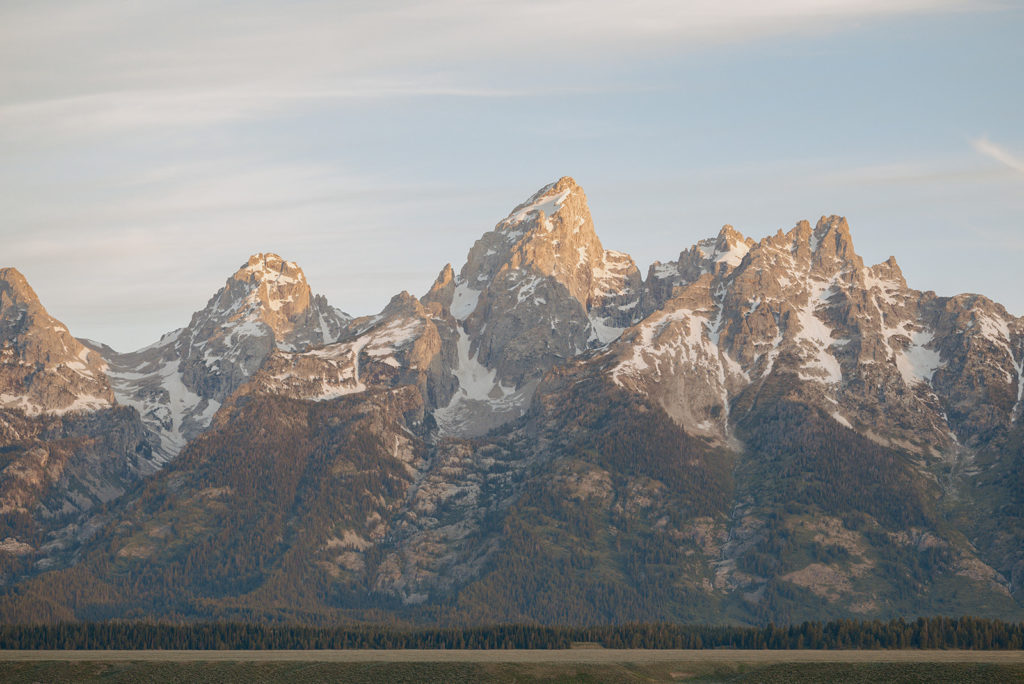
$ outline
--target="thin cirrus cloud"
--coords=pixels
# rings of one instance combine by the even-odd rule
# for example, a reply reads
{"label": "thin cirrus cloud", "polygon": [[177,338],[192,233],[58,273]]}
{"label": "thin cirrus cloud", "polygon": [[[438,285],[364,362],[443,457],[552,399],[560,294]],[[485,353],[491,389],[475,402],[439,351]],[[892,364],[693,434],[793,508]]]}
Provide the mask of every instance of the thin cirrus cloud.
{"label": "thin cirrus cloud", "polygon": [[983,137],[972,141],[972,145],[976,151],[1000,163],[1008,168],[1020,173],[1024,174],[1024,159],[1015,155],[1005,148]]}
{"label": "thin cirrus cloud", "polygon": [[543,94],[543,91],[488,88],[472,88],[400,81],[365,81],[349,84],[345,88],[299,89],[283,85],[279,88],[212,88],[205,90],[127,90],[32,101],[0,107],[0,138],[7,137],[13,142],[61,142],[51,136],[74,136],[167,126],[186,127],[222,124],[259,116],[288,106],[299,107],[320,101],[430,96],[479,97],[496,98]]}
{"label": "thin cirrus cloud", "polygon": [[41,133],[76,134],[139,127],[213,125],[328,100],[431,96],[504,97],[542,93],[553,87],[565,89],[557,70],[538,69],[536,81],[517,87],[494,87],[486,70],[505,61],[581,60],[600,56],[610,48],[630,55],[666,45],[678,49],[713,42],[735,42],[766,35],[825,28],[856,19],[979,7],[963,0],[747,0],[735,2],[643,0],[631,3],[600,3],[565,0],[506,3],[469,1],[354,3],[350,2],[246,3],[244,10],[213,3],[147,3],[134,6],[96,0],[71,3],[15,3],[0,11],[0,62],[15,66],[0,77],[0,126],[11,139]]}
{"label": "thin cirrus cloud", "polygon": [[[199,161],[162,166],[116,183],[104,183],[58,202],[47,201],[47,188],[26,189],[26,201],[9,209],[7,216],[13,223],[34,227],[33,235],[8,246],[7,252],[29,256],[89,250],[109,251],[110,245],[98,245],[98,238],[105,236],[111,244],[122,230],[130,232],[140,226],[156,226],[152,240],[157,241],[171,237],[172,231],[199,236],[227,218],[239,226],[222,237],[230,241],[253,235],[276,224],[279,230],[282,218],[330,205],[328,216],[338,216],[339,205],[351,207],[351,197],[372,196],[378,186],[369,179],[340,171],[336,166],[312,163],[270,163],[265,160],[240,158]],[[43,234],[58,234],[65,244],[55,246],[43,241]],[[89,236],[84,247],[71,237],[83,232]],[[207,231],[206,243],[214,239]]]}

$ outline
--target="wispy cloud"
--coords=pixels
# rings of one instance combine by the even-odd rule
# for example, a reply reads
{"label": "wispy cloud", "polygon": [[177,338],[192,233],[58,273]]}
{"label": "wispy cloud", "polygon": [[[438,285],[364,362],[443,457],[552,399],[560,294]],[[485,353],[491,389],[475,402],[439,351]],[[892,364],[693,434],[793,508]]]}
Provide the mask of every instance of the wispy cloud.
{"label": "wispy cloud", "polygon": [[[243,12],[216,3],[148,2],[144,11],[106,0],[59,3],[13,3],[0,10],[0,113],[0,126],[11,137],[78,134],[144,127],[215,125],[286,108],[306,108],[328,99],[440,96],[499,97],[536,94],[581,85],[567,82],[562,64],[595,58],[625,58],[658,48],[683,49],[710,43],[733,43],[773,35],[840,26],[853,19],[953,10],[978,5],[966,0],[710,0],[639,0],[630,4],[584,0],[523,0],[513,3],[440,0],[431,3],[398,1],[376,3],[311,1],[300,3],[251,2]],[[496,84],[496,78],[525,63],[535,65],[529,82]]]}
{"label": "wispy cloud", "polygon": [[284,85],[260,89],[228,86],[208,89],[154,90],[144,89],[97,93],[26,102],[0,106],[0,138],[6,137],[13,143],[35,143],[42,140],[58,145],[63,138],[102,133],[122,133],[135,129],[155,127],[191,127],[234,122],[261,116],[288,107],[299,107],[331,101],[424,97],[501,98],[545,95],[552,93],[552,89],[506,89],[482,87],[464,87],[424,82],[394,81],[364,82],[349,83],[345,88],[302,89]]}
{"label": "wispy cloud", "polygon": [[1016,156],[1004,147],[992,142],[986,138],[982,137],[971,141],[973,146],[976,151],[996,161],[1017,172],[1024,174],[1024,158]]}

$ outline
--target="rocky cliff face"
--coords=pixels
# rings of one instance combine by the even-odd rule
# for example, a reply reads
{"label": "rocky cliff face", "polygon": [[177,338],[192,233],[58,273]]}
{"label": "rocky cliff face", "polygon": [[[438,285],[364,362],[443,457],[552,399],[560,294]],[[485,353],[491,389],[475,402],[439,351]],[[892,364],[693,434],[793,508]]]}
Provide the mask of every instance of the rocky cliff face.
{"label": "rocky cliff face", "polygon": [[75,339],[64,325],[49,315],[21,273],[12,268],[0,269],[0,408],[20,409],[31,415],[88,411],[110,407],[115,401],[105,373],[106,365],[100,356]]}
{"label": "rocky cliff face", "polygon": [[119,402],[136,408],[157,441],[156,457],[164,461],[174,456],[192,439],[208,427],[213,416],[225,399],[253,375],[275,350],[295,351],[334,342],[341,334],[351,317],[329,305],[323,296],[313,295],[300,267],[269,253],[253,255],[211,299],[205,308],[195,313],[188,326],[163,336],[157,343],[132,353],[119,354],[108,348],[104,349],[114,390]]}
{"label": "rocky cliff face", "polygon": [[518,387],[535,378],[558,359],[564,359],[617,337],[639,299],[642,279],[630,256],[605,250],[596,235],[583,190],[570,178],[563,178],[532,195],[473,246],[456,282],[452,312],[473,339],[471,346],[480,349],[480,362],[496,371],[501,382]]}
{"label": "rocky cliff face", "polygon": [[0,538],[8,541],[0,549],[17,550],[6,557],[0,552],[0,575],[12,571],[5,561],[22,561],[30,566],[46,568],[64,551],[88,539],[99,527],[91,517],[100,505],[113,501],[154,471],[145,429],[134,410],[122,406],[90,411],[30,416],[20,411],[0,410]]}

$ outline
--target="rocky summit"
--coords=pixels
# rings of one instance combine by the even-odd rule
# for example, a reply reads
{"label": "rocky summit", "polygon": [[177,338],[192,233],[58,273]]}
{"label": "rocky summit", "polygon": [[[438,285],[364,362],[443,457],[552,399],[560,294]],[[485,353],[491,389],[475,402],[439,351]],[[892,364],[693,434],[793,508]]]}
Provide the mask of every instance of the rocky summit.
{"label": "rocky summit", "polygon": [[300,267],[269,253],[253,255],[210,300],[205,308],[196,312],[187,326],[167,334],[152,345],[132,353],[120,354],[107,347],[100,350],[109,366],[108,373],[118,402],[135,408],[152,433],[160,460],[172,458],[192,439],[208,427],[218,407],[260,367],[272,351],[305,349],[335,341],[351,317],[329,305],[322,295],[313,295]]}
{"label": "rocky summit", "polygon": [[2,268],[0,272],[0,408],[21,410],[29,415],[56,414],[109,407],[114,403],[114,397],[105,373],[106,365],[99,354],[90,350],[72,336],[65,326],[50,316],[22,274],[13,268]]}
{"label": "rocky summit", "polygon": [[313,294],[299,266],[272,254],[254,254],[186,325],[140,351],[122,354],[95,342],[80,343],[47,314],[16,270],[0,271],[2,327],[0,523],[1,617],[7,621],[169,616],[321,622],[391,618],[428,623],[685,621],[761,623],[848,617],[875,618],[942,613],[1024,619],[1024,321],[982,295],[940,296],[910,288],[894,258],[869,266],[858,256],[847,220],[832,215],[757,239],[730,226],[642,272],[628,255],[606,249],[598,239],[582,188],[566,177],[535,192],[476,241],[459,271],[447,264],[421,298],[402,291],[378,314],[352,318]]}

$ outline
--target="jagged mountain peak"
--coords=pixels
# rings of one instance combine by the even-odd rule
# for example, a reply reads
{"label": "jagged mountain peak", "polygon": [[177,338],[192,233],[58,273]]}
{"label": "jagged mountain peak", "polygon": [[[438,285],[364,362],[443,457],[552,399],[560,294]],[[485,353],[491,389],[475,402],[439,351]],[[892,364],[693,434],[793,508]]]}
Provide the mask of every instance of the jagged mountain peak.
{"label": "jagged mountain peak", "polygon": [[706,267],[713,268],[712,264],[724,264],[728,267],[733,268],[739,265],[743,258],[756,243],[751,239],[745,237],[730,225],[725,224],[716,237],[698,241],[695,247]]}
{"label": "jagged mountain peak", "polygon": [[201,318],[205,312],[215,313],[215,318],[223,318],[223,314],[232,319],[243,318],[259,321],[269,327],[279,342],[284,342],[300,317],[309,308],[311,301],[311,291],[303,272],[296,263],[285,260],[275,253],[258,253],[251,256],[245,264],[229,278],[225,286],[215,295],[207,309],[195,315]]}
{"label": "jagged mountain peak", "polygon": [[71,335],[67,327],[48,313],[24,276],[15,268],[0,269],[0,408],[20,409],[31,415],[42,413],[58,414],[74,411],[90,411],[111,406],[115,401],[105,372],[106,365],[97,353],[89,349]]}
{"label": "jagged mountain peak", "polygon": [[[0,270],[0,317],[4,322],[3,336],[6,339],[18,334],[13,327],[19,320],[21,327],[36,323],[35,316],[49,316],[35,292],[26,279],[17,269],[8,267]],[[54,321],[57,326],[64,328],[61,323]]]}
{"label": "jagged mountain peak", "polygon": [[[479,291],[515,272],[533,277],[551,278],[562,286],[587,310],[603,307],[610,296],[618,306],[624,303],[621,296],[624,290],[631,290],[629,297],[635,299],[640,280],[638,270],[629,255],[605,249],[596,234],[584,191],[570,176],[545,186],[514,208],[510,214],[474,244],[459,275],[457,284]],[[510,276],[518,282],[526,282],[521,276]],[[601,319],[610,315],[602,312]]]}
{"label": "jagged mountain peak", "polygon": [[902,272],[894,256],[890,256],[886,261],[872,266],[867,271],[867,275],[870,280],[866,283],[869,287],[873,284],[885,286],[890,285],[898,289],[905,289],[907,284]]}
{"label": "jagged mountain peak", "polygon": [[757,248],[752,256],[757,263],[756,268],[760,270],[770,267],[779,272],[801,273],[820,278],[830,278],[837,274],[844,273],[852,279],[864,270],[863,259],[856,253],[848,224],[844,217],[832,215],[821,217],[813,228],[807,220],[798,221],[793,228],[786,232],[780,229],[773,235],[762,238],[757,244]]}
{"label": "jagged mountain peak", "polygon": [[495,369],[506,384],[521,389],[528,380],[535,380],[558,359],[569,357],[584,349],[611,341],[632,321],[632,310],[640,297],[641,276],[629,255],[604,249],[597,236],[583,189],[569,176],[545,186],[518,205],[497,226],[475,242],[453,286],[446,282],[444,271],[426,300],[448,305],[453,316],[463,323],[472,341],[471,354],[486,367]]}
{"label": "jagged mountain peak", "polygon": [[25,277],[16,268],[10,267],[0,268],[0,294],[6,297],[0,301],[5,308],[9,303],[21,301],[38,303],[38,297],[29,285]]}
{"label": "jagged mountain peak", "polygon": [[554,365],[583,351],[612,341],[630,323],[640,295],[642,279],[632,259],[625,254],[604,249],[595,232],[584,191],[571,177],[564,177],[537,190],[476,241],[457,277],[450,265],[445,267],[421,302],[434,318],[454,318],[455,328],[443,338],[443,356],[458,384],[458,391],[436,416],[443,429],[459,432],[465,427],[487,428],[495,426],[482,413],[501,414],[503,421],[516,417],[525,408],[539,379]]}
{"label": "jagged mountain peak", "polygon": [[849,227],[845,217],[833,216],[821,217],[817,223],[812,235],[813,241],[811,246],[817,264],[823,264],[830,261],[849,264],[859,269],[863,267],[863,261],[855,252]]}
{"label": "jagged mountain peak", "polygon": [[729,246],[736,246],[742,244],[749,248],[756,244],[752,238],[745,237],[742,233],[737,230],[730,224],[726,224],[722,226],[716,239],[717,245],[720,249]]}
{"label": "jagged mountain peak", "polygon": [[275,253],[254,253],[225,283],[204,308],[194,313],[188,326],[137,352],[108,356],[117,400],[135,407],[160,443],[159,455],[169,459],[208,426],[219,406],[260,367],[272,350],[299,351],[334,342],[341,336],[352,317],[329,305],[323,296],[313,294],[301,267]]}
{"label": "jagged mountain peak", "polygon": [[281,277],[302,280],[306,279],[301,268],[294,262],[285,260],[278,254],[271,252],[257,253],[250,256],[246,264],[236,273],[236,277],[242,273],[250,273],[260,278],[266,278],[277,279]]}
{"label": "jagged mountain peak", "polygon": [[275,311],[287,306],[293,313],[308,306],[310,289],[303,271],[295,262],[287,261],[273,253],[258,253],[251,256],[246,264],[233,275],[231,279],[257,288],[257,295],[264,306]]}
{"label": "jagged mountain peak", "polygon": [[681,252],[677,260],[666,262],[655,261],[649,268],[640,303],[641,314],[636,320],[652,313],[664,305],[679,288],[695,282],[704,275],[724,276],[734,271],[759,244],[738,231],[732,226],[725,224],[716,236],[703,239]]}
{"label": "jagged mountain peak", "polygon": [[401,315],[412,315],[421,316],[425,315],[425,310],[420,300],[407,291],[404,290],[393,296],[382,312],[382,317],[389,317]]}
{"label": "jagged mountain peak", "polygon": [[818,219],[813,232],[816,238],[821,239],[825,234],[832,233],[843,236],[849,240],[850,230],[847,220],[844,216],[834,215],[823,216]]}
{"label": "jagged mountain peak", "polygon": [[38,297],[25,278],[16,268],[2,268],[0,272],[0,320],[3,326],[0,330],[0,334],[5,343],[21,335],[34,320],[30,313],[45,312]]}
{"label": "jagged mountain peak", "polygon": [[452,306],[455,289],[456,276],[452,266],[449,262],[440,272],[429,290],[420,300],[423,305],[431,310],[434,315],[441,316]]}
{"label": "jagged mountain peak", "polygon": [[553,276],[565,285],[578,300],[585,303],[591,283],[591,268],[581,268],[603,259],[604,250],[595,232],[584,191],[571,177],[565,177],[545,186],[518,205],[491,231],[482,236],[471,249],[458,278],[479,290],[505,270],[526,269],[542,276]]}
{"label": "jagged mountain peak", "polygon": [[513,209],[508,216],[498,224],[498,228],[509,230],[529,220],[532,215],[538,215],[542,213],[549,218],[558,213],[572,196],[573,204],[580,203],[586,207],[586,197],[582,188],[571,177],[565,176],[557,181],[547,184]]}
{"label": "jagged mountain peak", "polygon": [[206,340],[227,335],[272,336],[275,345],[285,350],[332,342],[340,335],[343,326],[351,317],[329,306],[323,297],[314,295],[301,268],[294,262],[286,260],[273,252],[255,254],[229,278],[204,309],[196,312],[182,339],[192,344],[202,344]]}

